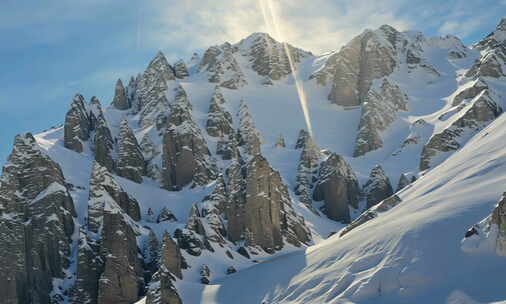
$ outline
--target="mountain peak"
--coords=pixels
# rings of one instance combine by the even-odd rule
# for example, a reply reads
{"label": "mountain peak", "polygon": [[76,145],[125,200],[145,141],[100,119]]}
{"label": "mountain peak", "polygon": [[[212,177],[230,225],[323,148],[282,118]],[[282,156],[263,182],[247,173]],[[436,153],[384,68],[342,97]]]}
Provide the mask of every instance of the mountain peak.
{"label": "mountain peak", "polygon": [[386,33],[396,33],[399,31],[392,26],[387,24],[384,24],[379,27],[379,30],[381,30]]}
{"label": "mountain peak", "polygon": [[496,28],[497,31],[506,31],[506,17],[502,17],[500,21]]}
{"label": "mountain peak", "polygon": [[280,43],[267,33],[263,32],[254,32],[241,40],[235,45],[248,49],[259,42],[263,43],[264,42],[272,45],[279,44],[281,44]]}

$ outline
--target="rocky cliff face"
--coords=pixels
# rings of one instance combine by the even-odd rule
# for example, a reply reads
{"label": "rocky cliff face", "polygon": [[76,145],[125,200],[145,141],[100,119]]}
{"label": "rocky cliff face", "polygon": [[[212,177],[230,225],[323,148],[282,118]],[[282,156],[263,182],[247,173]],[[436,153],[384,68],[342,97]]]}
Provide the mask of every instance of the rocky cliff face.
{"label": "rocky cliff face", "polygon": [[113,107],[119,110],[126,110],[130,108],[129,99],[125,88],[120,78],[118,80],[115,87],[115,92],[114,97],[112,103],[111,103]]}
{"label": "rocky cliff face", "polygon": [[259,133],[256,128],[252,117],[250,113],[247,105],[243,102],[241,102],[238,114],[239,118],[238,141],[238,145],[243,147],[245,152],[249,155],[253,156],[259,154],[261,151],[261,138]]}
{"label": "rocky cliff face", "polygon": [[65,117],[64,140],[64,146],[69,149],[79,152],[83,152],[84,148],[84,142],[90,138],[90,132],[92,129],[92,121],[88,107],[82,95],[76,94],[72,102],[70,108]]}
{"label": "rocky cliff face", "polygon": [[45,303],[62,300],[58,298],[51,299],[51,291],[57,287],[54,280],[65,279],[65,273],[70,264],[72,237],[75,227],[74,218],[76,214],[71,196],[59,165],[49,158],[38,145],[31,133],[16,136],[12,153],[3,169],[0,186],[0,255],[2,275],[0,275],[0,282],[2,286],[0,294],[4,303]]}
{"label": "rocky cliff face", "polygon": [[264,157],[258,154],[254,157],[241,169],[238,164],[229,169],[229,184],[231,200],[228,218],[228,224],[229,238],[233,241],[245,240],[247,245],[253,247],[257,246],[268,252],[273,252],[282,248],[284,244],[283,237],[289,242],[298,246],[302,243],[309,243],[310,235],[304,224],[304,220],[292,210],[288,192],[278,172],[274,171]]}
{"label": "rocky cliff face", "polygon": [[87,229],[81,237],[78,253],[76,282],[72,294],[73,301],[81,303],[131,303],[138,299],[143,290],[144,284],[142,262],[139,258],[136,238],[140,229],[135,222],[140,219],[140,211],[138,202],[125,192],[106,168],[95,162],[93,166],[89,191]]}
{"label": "rocky cliff face", "polygon": [[503,112],[500,105],[501,95],[496,91],[496,87],[488,84],[505,75],[503,67],[506,63],[505,39],[504,18],[493,32],[476,44],[474,48],[480,51],[480,55],[473,65],[467,72],[465,76],[471,78],[464,89],[457,91],[453,99],[453,108],[441,115],[439,119],[450,122],[441,132],[433,134],[423,149],[419,166],[420,170],[425,170],[433,166],[434,159],[458,149],[473,135],[486,126]]}
{"label": "rocky cliff face", "polygon": [[386,129],[396,118],[396,112],[407,110],[407,97],[400,89],[397,85],[390,83],[387,79],[383,79],[377,88],[372,88],[365,97],[365,103],[362,108],[362,112],[355,144],[354,157],[361,156],[371,151],[381,148],[383,143],[380,133]]}
{"label": "rocky cliff face", "polygon": [[167,83],[175,79],[174,69],[168,62],[163,53],[159,52],[155,58],[150,63],[135,85],[136,89],[132,103],[133,108],[135,113],[145,108],[149,103],[157,103],[163,100],[164,94],[168,87]]}
{"label": "rocky cliff face", "polygon": [[420,170],[425,170],[431,167],[431,160],[440,153],[453,151],[459,149],[463,140],[471,134],[474,134],[483,128],[503,112],[502,108],[493,100],[497,99],[490,90],[484,89],[476,97],[465,103],[459,105],[462,109],[454,116],[451,124],[441,132],[433,135],[423,149],[420,161]]}
{"label": "rocky cliff face", "polygon": [[238,43],[238,47],[243,50],[242,55],[248,57],[251,64],[251,68],[258,73],[258,75],[265,77],[264,84],[272,84],[272,81],[276,81],[292,73],[288,57],[289,55],[295,66],[311,54],[302,50],[285,43],[279,43],[267,34],[263,33],[255,33]]}
{"label": "rocky cliff face", "polygon": [[209,76],[208,80],[212,83],[216,83],[220,86],[230,89],[237,89],[246,85],[247,83],[245,76],[233,54],[238,51],[237,47],[233,46],[229,43],[222,44],[224,45],[210,47],[204,54],[199,66],[199,71],[206,71]]}
{"label": "rocky cliff face", "polygon": [[163,184],[166,189],[171,190],[179,190],[183,187],[191,183],[194,185],[203,185],[216,178],[216,168],[200,129],[193,120],[191,114],[191,106],[186,97],[179,99],[173,106],[167,121],[168,125],[163,138]]}
{"label": "rocky cliff face", "polygon": [[312,191],[318,171],[318,166],[322,156],[321,152],[314,142],[310,134],[306,130],[301,130],[298,137],[295,148],[298,149],[302,149],[299,160],[299,163],[297,168],[296,183],[294,191],[301,201],[310,208],[313,209],[312,202]]}
{"label": "rocky cliff face", "polygon": [[95,160],[100,164],[105,167],[112,172],[115,167],[115,162],[113,158],[114,142],[107,122],[101,110],[98,116],[97,115],[96,123],[93,149],[94,147]]}
{"label": "rocky cliff face", "polygon": [[340,51],[329,58],[323,69],[312,75],[319,83],[325,85],[330,82],[331,84],[331,91],[328,99],[332,102],[342,106],[356,106],[362,104],[372,84],[373,80],[386,76],[392,73],[397,64],[396,55],[396,48],[400,38],[399,32],[389,26],[382,26],[378,30],[374,31],[367,30],[343,47]]}
{"label": "rocky cliff face", "polygon": [[372,169],[370,174],[369,179],[366,183],[363,188],[366,198],[367,203],[367,207],[369,208],[389,197],[393,194],[393,189],[390,182],[389,178],[385,174],[382,167],[379,164]]}
{"label": "rocky cliff face", "polygon": [[465,233],[463,242],[462,243],[462,248],[466,251],[470,252],[490,249],[499,256],[506,256],[506,202],[505,195],[503,195],[489,216],[473,226]]}
{"label": "rocky cliff face", "polygon": [[345,223],[350,223],[350,207],[358,208],[358,203],[361,193],[360,187],[354,172],[342,157],[334,153],[330,153],[322,163],[319,170],[317,180],[313,194],[313,199],[317,201],[324,201],[325,211],[326,215],[331,219]]}
{"label": "rocky cliff face", "polygon": [[233,124],[232,119],[232,115],[222,106],[225,102],[223,95],[219,87],[216,87],[211,99],[211,103],[209,107],[208,116],[206,124],[206,130],[209,135],[213,137],[218,137],[223,139],[227,139],[234,134]]}
{"label": "rocky cliff face", "polygon": [[118,175],[139,183],[141,183],[145,170],[145,161],[140,147],[134,134],[130,128],[127,121],[123,120],[120,125],[120,129],[118,139],[117,171]]}

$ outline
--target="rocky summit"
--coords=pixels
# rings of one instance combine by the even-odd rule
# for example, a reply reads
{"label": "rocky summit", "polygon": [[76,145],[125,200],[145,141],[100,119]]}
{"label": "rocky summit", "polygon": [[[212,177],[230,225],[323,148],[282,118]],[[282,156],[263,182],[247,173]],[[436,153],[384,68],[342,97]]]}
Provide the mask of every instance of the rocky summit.
{"label": "rocky summit", "polygon": [[[320,56],[275,39],[266,33],[254,33],[235,43],[220,41],[188,59],[169,60],[161,51],[136,75],[110,84],[112,100],[86,99],[80,92],[70,97],[63,125],[36,134],[18,134],[0,177],[0,302],[8,304],[80,303],[84,304],[305,303],[493,303],[505,300],[504,281],[506,246],[506,155],[504,147],[506,119],[502,113],[506,105],[506,19],[502,19],[492,33],[468,47],[455,36],[428,37],[418,31],[400,31],[388,25],[366,30],[335,51]],[[305,89],[310,126],[299,104],[300,97],[296,82]]]}

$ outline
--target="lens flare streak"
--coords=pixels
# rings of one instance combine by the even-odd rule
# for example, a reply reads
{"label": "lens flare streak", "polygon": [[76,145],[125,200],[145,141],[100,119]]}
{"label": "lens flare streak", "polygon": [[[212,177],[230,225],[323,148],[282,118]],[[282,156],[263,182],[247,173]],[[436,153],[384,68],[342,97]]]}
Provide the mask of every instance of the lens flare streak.
{"label": "lens flare streak", "polygon": [[282,41],[283,47],[285,52],[288,59],[289,64],[294,80],[299,100],[307,127],[309,134],[313,135],[311,122],[309,112],[306,95],[304,89],[303,84],[296,71],[294,61],[290,52],[288,45],[285,41],[284,37],[278,23],[278,19],[275,8],[271,0],[259,0],[260,6],[266,26],[270,32],[274,32],[275,36]]}

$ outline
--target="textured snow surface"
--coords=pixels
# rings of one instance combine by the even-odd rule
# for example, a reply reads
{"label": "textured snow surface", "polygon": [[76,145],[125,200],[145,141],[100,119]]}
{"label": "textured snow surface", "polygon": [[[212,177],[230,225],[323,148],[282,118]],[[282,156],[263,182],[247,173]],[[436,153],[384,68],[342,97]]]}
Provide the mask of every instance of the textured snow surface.
{"label": "textured snow surface", "polygon": [[502,144],[506,138],[506,116],[502,116],[475,137],[461,150],[398,194],[402,200],[400,204],[340,238],[337,234],[315,246],[261,264],[215,282],[199,291],[190,286],[181,286],[184,297],[192,303],[233,303],[235,299],[241,299],[241,303],[461,303],[498,303],[506,297],[503,274],[506,269],[506,262],[503,257],[497,257],[493,251],[470,253],[461,250],[461,244],[465,231],[490,213],[506,187],[506,150]]}

